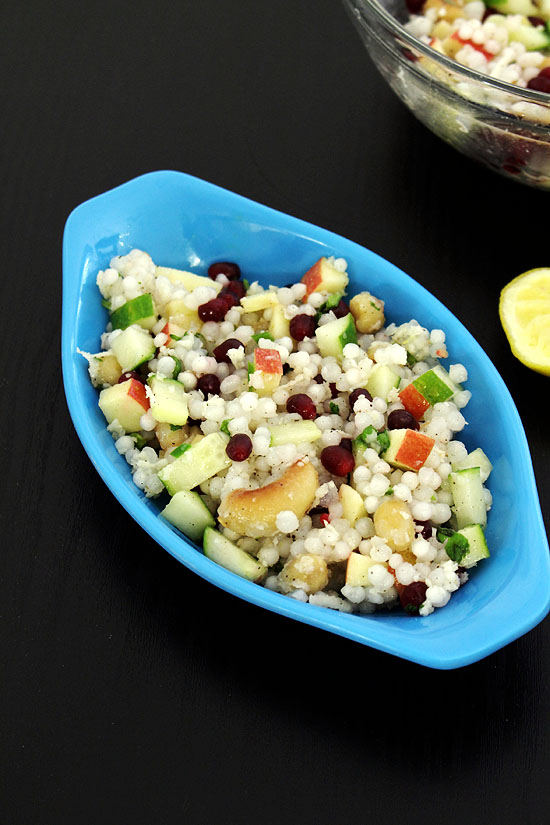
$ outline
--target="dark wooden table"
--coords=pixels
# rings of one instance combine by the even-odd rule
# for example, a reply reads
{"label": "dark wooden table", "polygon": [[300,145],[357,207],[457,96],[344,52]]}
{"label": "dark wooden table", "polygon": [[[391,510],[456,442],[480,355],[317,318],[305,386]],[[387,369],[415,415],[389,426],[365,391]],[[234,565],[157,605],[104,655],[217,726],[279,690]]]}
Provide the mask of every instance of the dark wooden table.
{"label": "dark wooden table", "polygon": [[548,622],[479,664],[452,672],[427,670],[258,609],[214,588],[177,563],[134,523],[102,483],[77,439],[65,406],[60,367],[61,240],[65,218],[78,203],[141,173],[166,167],[183,170],[352,238],[393,261],[433,292],[459,316],[496,364],[516,401],[528,435],[545,517],[550,518],[550,450],[548,404],[537,402],[549,381],[521,366],[511,355],[496,313],[500,288],[528,268],[549,265],[548,195],[509,183],[456,154],[417,123],[378,76],[339,1],[155,2],[6,2],[0,9],[2,313],[1,421],[2,540],[1,571],[1,825],[149,825],[382,823],[544,825],[549,822],[550,635]]}

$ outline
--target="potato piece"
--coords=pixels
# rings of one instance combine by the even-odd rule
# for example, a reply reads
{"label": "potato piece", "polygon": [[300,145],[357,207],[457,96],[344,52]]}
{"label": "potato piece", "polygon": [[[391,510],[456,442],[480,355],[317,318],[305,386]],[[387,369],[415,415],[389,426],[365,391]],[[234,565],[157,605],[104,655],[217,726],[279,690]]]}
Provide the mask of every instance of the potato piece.
{"label": "potato piece", "polygon": [[218,517],[221,524],[239,534],[255,538],[275,535],[278,531],[276,524],[277,515],[282,511],[291,510],[300,520],[313,503],[318,486],[318,474],[310,462],[297,461],[278,479],[261,488],[253,490],[234,490],[221,502]]}
{"label": "potato piece", "polygon": [[166,451],[182,444],[188,437],[189,428],[185,426],[182,426],[174,431],[168,423],[158,423],[154,431],[161,448]]}
{"label": "potato piece", "polygon": [[381,329],[385,322],[384,311],[384,302],[374,296],[368,292],[363,292],[356,295],[350,302],[350,310],[355,320],[357,330],[362,333],[373,333]]}
{"label": "potato piece", "polygon": [[320,556],[311,554],[301,554],[292,559],[285,565],[278,578],[283,590],[289,592],[294,589],[301,589],[308,593],[315,593],[327,586],[329,578],[328,566],[324,558]]}
{"label": "potato piece", "polygon": [[415,536],[414,521],[408,505],[397,499],[387,499],[381,503],[375,512],[373,517],[376,534],[385,540],[389,547],[394,551],[403,555],[408,551]]}

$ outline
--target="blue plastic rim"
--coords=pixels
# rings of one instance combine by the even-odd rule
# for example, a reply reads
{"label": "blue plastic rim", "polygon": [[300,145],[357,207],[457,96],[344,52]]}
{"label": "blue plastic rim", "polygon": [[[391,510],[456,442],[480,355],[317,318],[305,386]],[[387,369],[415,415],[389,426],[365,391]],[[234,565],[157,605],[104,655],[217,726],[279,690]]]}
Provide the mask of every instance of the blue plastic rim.
{"label": "blue plastic rim", "polygon": [[[95,468],[125,509],[161,546],[198,575],[229,592],[258,605],[425,666],[442,669],[456,668],[476,662],[532,629],[550,610],[550,569],[548,548],[526,436],[513,400],[491,361],[457,318],[430,293],[386,260],[349,240],[188,175],[170,170],[146,174],[77,206],[66,222],[63,249],[63,314],[62,351],[65,392],[76,431]],[[237,260],[247,279],[280,285],[297,280],[322,254],[347,258],[351,293],[367,288],[386,301],[387,318],[400,324],[415,317],[424,327],[445,329],[450,363],[463,362],[469,371],[468,388],[474,393],[465,413],[469,425],[460,437],[470,449],[481,445],[495,467],[488,482],[494,499],[486,533],[492,557],[473,571],[469,583],[454,594],[447,606],[424,618],[388,612],[366,616],[346,614],[302,603],[244,580],[207,559],[198,548],[159,516],[159,503],[147,499],[132,482],[129,466],[117,452],[97,403],[97,393],[89,381],[85,359],[77,354],[77,348],[96,353],[108,317],[95,283],[97,271],[107,266],[112,255],[125,254],[135,247],[148,251],[157,264],[188,269],[204,275],[212,260]]]}

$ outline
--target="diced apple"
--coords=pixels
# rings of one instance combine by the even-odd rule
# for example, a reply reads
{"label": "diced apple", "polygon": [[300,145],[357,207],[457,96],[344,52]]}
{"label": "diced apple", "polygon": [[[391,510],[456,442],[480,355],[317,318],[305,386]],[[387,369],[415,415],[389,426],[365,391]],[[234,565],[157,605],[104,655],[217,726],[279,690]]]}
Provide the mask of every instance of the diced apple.
{"label": "diced apple", "polygon": [[141,429],[140,422],[141,416],[150,408],[144,385],[138,380],[132,378],[101,391],[99,398],[99,405],[109,425],[116,419],[125,432],[134,432]]}
{"label": "diced apple", "polygon": [[97,386],[108,385],[116,385],[122,373],[121,367],[114,354],[107,354],[102,356],[94,356],[97,360],[95,365],[94,378]]}
{"label": "diced apple", "polygon": [[390,445],[383,455],[384,460],[391,465],[399,469],[417,471],[424,465],[435,443],[435,439],[417,431],[409,429],[396,429],[388,431],[390,439]]}
{"label": "diced apple", "polygon": [[348,276],[346,272],[342,272],[333,266],[326,257],[321,257],[303,276],[300,281],[306,285],[306,295],[304,301],[312,292],[325,292],[329,293],[344,292],[348,284],[349,280]]}
{"label": "diced apple", "polygon": [[376,564],[381,564],[368,556],[363,555],[357,552],[352,552],[348,558],[346,570],[346,577],[345,581],[346,585],[354,587],[360,586],[367,587],[371,584],[368,574],[371,567]]}
{"label": "diced apple", "polygon": [[191,330],[199,330],[202,324],[199,318],[197,311],[189,309],[186,305],[183,299],[173,299],[165,305],[163,315],[186,331]]}
{"label": "diced apple", "polygon": [[275,340],[285,337],[290,337],[289,322],[285,315],[284,308],[280,303],[272,307],[272,315],[269,326],[269,331]]}
{"label": "diced apple", "polygon": [[151,406],[151,413],[156,421],[168,423],[177,426],[181,426],[187,423],[188,417],[188,412],[187,395],[183,385],[177,381],[165,377],[153,376],[149,381],[154,397]]}
{"label": "diced apple", "polygon": [[241,298],[241,306],[245,313],[261,311],[275,306],[279,303],[276,293],[271,291],[265,291],[260,293]]}
{"label": "diced apple", "polygon": [[353,528],[358,519],[367,516],[363,499],[358,492],[347,484],[342,484],[339,489],[339,495],[341,503],[343,507],[343,518],[347,519]]}
{"label": "diced apple", "polygon": [[185,334],[186,330],[171,320],[166,323],[161,332],[167,335],[167,340],[165,344],[166,347],[170,347],[174,346],[176,342],[182,338]]}
{"label": "diced apple", "polygon": [[420,420],[430,405],[429,401],[420,393],[413,383],[411,383],[404,388],[399,394],[399,397],[406,410],[413,415],[416,420]]}
{"label": "diced apple", "polygon": [[357,343],[357,336],[353,315],[349,312],[346,316],[342,317],[318,327],[315,333],[320,353],[324,357],[332,356],[341,361],[343,358],[343,350],[347,343]]}
{"label": "diced apple", "polygon": [[[260,395],[271,395],[274,390],[279,386],[283,372],[282,364],[280,354],[277,350],[257,347],[254,352],[254,370],[250,378],[251,387]],[[260,375],[261,381],[257,380]]]}
{"label": "diced apple", "polygon": [[171,283],[183,286],[186,290],[191,291],[200,286],[206,286],[219,292],[223,288],[221,284],[205,276],[200,276],[194,273],[173,268],[167,267],[157,266],[155,273],[156,277],[166,277]]}

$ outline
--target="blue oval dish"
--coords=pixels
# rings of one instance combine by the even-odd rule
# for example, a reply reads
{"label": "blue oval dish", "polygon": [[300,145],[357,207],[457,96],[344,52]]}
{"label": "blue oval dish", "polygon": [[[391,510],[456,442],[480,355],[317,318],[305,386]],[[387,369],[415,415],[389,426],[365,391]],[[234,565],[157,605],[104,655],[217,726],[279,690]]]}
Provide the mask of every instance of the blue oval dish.
{"label": "blue oval dish", "polygon": [[[62,349],[64,384],[70,412],[80,440],[104,481],[132,517],[162,546],[194,572],[223,589],[263,607],[423,665],[443,669],[456,668],[479,660],[530,630],[546,615],[550,607],[550,570],[548,549],[525,432],[510,394],[488,357],[461,323],[425,289],[385,260],[349,240],[182,173],[162,171],[147,174],[83,203],[72,212],[65,227],[63,255],[63,318]],[[207,559],[199,549],[159,516],[159,504],[146,498],[133,483],[128,465],[117,452],[97,403],[98,394],[89,381],[86,362],[76,350],[97,351],[107,317],[94,281],[98,270],[107,266],[112,255],[124,254],[135,247],[148,251],[156,263],[204,273],[213,260],[237,260],[249,280],[280,284],[298,279],[322,254],[346,257],[351,275],[350,294],[367,287],[386,301],[389,319],[401,323],[413,317],[429,328],[445,329],[451,362],[465,363],[469,373],[468,387],[474,395],[465,412],[469,423],[463,438],[470,449],[481,445],[495,466],[489,481],[494,502],[486,531],[492,557],[473,571],[469,583],[454,594],[448,606],[425,618],[388,613],[370,616],[350,615],[302,603],[244,580]]]}

